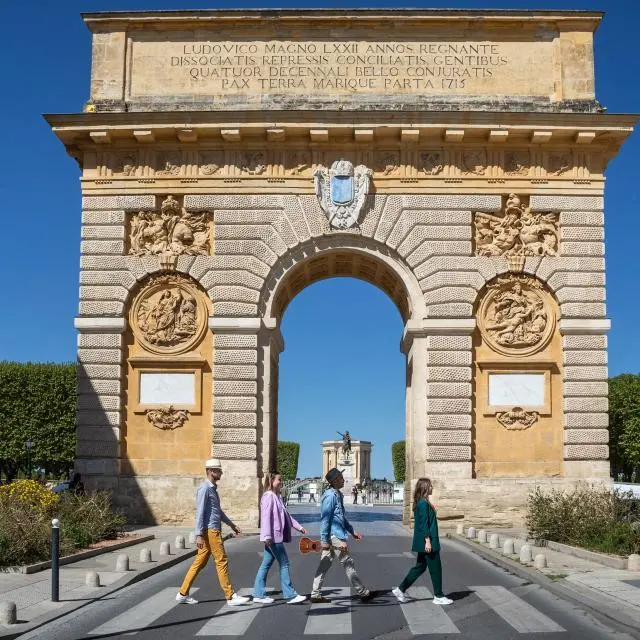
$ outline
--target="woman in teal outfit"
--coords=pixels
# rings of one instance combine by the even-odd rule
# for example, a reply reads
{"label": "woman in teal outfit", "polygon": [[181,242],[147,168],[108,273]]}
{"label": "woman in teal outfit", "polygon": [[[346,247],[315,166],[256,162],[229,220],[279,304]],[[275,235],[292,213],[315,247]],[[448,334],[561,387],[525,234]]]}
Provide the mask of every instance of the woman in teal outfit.
{"label": "woman in teal outfit", "polygon": [[441,605],[452,604],[452,600],[444,596],[442,589],[442,569],[440,555],[440,547],[437,518],[435,510],[429,501],[429,497],[432,492],[432,481],[427,478],[420,478],[417,482],[414,492],[412,508],[414,513],[414,529],[412,551],[417,553],[417,562],[410,570],[398,587],[393,588],[392,592],[401,603],[409,601],[406,595],[407,589],[428,569],[432,581],[434,594],[433,603]]}

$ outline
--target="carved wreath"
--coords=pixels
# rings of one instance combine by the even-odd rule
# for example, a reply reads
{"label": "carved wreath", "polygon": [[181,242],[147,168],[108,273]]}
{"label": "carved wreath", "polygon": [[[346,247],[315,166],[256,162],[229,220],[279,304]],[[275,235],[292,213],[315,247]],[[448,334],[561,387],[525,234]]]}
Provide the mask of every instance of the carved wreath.
{"label": "carved wreath", "polygon": [[496,413],[496,419],[506,428],[512,430],[523,430],[532,426],[539,418],[539,413],[536,411],[526,411],[519,407],[515,407],[510,410]]}
{"label": "carved wreath", "polygon": [[185,409],[176,409],[172,406],[146,410],[146,416],[148,420],[153,426],[162,430],[173,430],[177,428],[182,427],[189,417],[189,411]]}

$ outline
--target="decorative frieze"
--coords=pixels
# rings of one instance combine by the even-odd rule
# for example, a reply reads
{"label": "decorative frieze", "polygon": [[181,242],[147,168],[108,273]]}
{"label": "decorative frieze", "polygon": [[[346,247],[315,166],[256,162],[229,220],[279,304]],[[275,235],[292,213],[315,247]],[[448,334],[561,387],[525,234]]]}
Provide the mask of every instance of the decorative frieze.
{"label": "decorative frieze", "polygon": [[189,411],[185,409],[176,409],[172,406],[167,407],[162,407],[146,410],[146,416],[148,421],[155,427],[162,430],[173,430],[183,426],[189,417]]}

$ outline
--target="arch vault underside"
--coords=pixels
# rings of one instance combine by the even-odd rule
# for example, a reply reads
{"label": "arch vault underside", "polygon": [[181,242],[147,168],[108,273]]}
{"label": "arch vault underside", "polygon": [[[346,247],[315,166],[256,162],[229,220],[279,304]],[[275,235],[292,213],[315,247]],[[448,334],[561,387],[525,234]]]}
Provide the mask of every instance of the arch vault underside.
{"label": "arch vault underside", "polygon": [[[547,13],[530,22],[525,15],[511,16],[515,34],[508,41],[493,34],[504,28],[487,20],[482,41],[496,39],[511,81],[476,88],[471,96],[462,85],[426,104],[410,85],[377,93],[361,88],[339,97],[319,92],[301,98],[293,86],[279,88],[285,97],[269,98],[269,85],[252,79],[261,100],[223,83],[213,103],[206,101],[196,78],[189,80],[144,34],[149,16],[140,14],[91,14],[85,18],[95,32],[92,95],[85,114],[48,117],[56,133],[82,165],[83,203],[79,330],[78,468],[90,486],[112,488],[119,503],[142,520],[189,522],[199,456],[213,455],[225,461],[224,504],[239,523],[256,524],[262,475],[276,464],[278,358],[284,346],[278,326],[288,303],[306,286],[323,278],[352,276],[376,285],[395,302],[406,326],[399,342],[407,358],[407,491],[418,476],[434,478],[440,513],[507,523],[519,519],[528,490],[537,485],[566,486],[582,480],[608,483],[607,370],[603,216],[603,169],[633,126],[634,118],[601,114],[593,97],[590,48],[578,49],[598,20],[592,14],[575,14],[569,31],[561,14]],[[361,42],[383,38],[379,27],[393,17],[406,42],[421,41],[427,27],[460,44],[468,37],[451,16],[418,12],[362,15],[368,26],[344,21],[344,12],[327,12],[319,38]],[[211,42],[240,37],[224,31],[235,14],[156,15],[154,23],[171,49],[190,46],[209,29]],[[554,60],[550,73],[563,69],[551,94],[532,77],[530,87],[520,87],[518,46],[538,48],[541,64]],[[272,40],[262,36],[250,11],[244,41],[260,50],[285,37],[276,29],[281,13],[262,18]],[[303,41],[311,23],[309,14],[289,14]],[[543,22],[549,38],[536,39]]]}

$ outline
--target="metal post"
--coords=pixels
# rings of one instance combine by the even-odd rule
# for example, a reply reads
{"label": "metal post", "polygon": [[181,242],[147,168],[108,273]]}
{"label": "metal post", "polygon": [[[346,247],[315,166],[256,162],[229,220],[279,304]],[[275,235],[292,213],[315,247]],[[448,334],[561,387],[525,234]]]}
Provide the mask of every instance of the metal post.
{"label": "metal post", "polygon": [[53,519],[52,521],[51,570],[52,570],[51,577],[52,582],[51,585],[51,598],[52,602],[59,602],[59,519]]}

